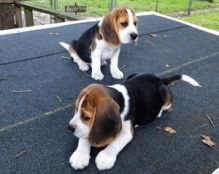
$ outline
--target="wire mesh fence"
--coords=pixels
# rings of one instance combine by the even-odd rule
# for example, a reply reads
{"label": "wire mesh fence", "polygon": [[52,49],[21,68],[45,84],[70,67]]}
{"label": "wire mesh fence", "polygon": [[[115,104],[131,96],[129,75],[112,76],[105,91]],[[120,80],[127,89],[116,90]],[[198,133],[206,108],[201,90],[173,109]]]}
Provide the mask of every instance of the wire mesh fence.
{"label": "wire mesh fence", "polygon": [[202,9],[207,8],[212,8],[217,7],[215,6],[219,4],[219,0],[94,0],[59,0],[31,0],[31,2],[36,3],[39,5],[50,8],[54,8],[60,11],[65,11],[65,7],[74,5],[76,3],[80,6],[87,6],[87,8],[86,12],[81,13],[77,13],[77,15],[82,16],[102,16],[108,12],[111,9],[116,6],[121,5],[130,7],[134,9],[138,12],[149,11],[155,11],[166,14],[182,12],[180,13],[187,13],[189,14],[194,10]]}

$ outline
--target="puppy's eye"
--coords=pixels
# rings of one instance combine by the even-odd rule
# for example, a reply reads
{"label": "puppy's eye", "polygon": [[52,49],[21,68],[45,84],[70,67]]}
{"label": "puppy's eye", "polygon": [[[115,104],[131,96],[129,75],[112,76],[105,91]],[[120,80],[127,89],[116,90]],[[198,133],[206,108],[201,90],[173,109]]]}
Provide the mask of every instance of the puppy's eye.
{"label": "puppy's eye", "polygon": [[128,26],[128,22],[122,22],[120,23],[123,27],[127,27]]}
{"label": "puppy's eye", "polygon": [[90,119],[86,114],[82,113],[81,117],[84,121],[88,121]]}
{"label": "puppy's eye", "polygon": [[133,22],[134,25],[136,26],[137,25],[137,21]]}

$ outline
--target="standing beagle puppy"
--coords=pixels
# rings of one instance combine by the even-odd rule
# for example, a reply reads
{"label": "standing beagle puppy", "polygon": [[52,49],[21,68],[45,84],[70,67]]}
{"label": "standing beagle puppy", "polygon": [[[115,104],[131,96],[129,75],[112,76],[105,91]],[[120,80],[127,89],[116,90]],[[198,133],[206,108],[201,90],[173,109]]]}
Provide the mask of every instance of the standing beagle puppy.
{"label": "standing beagle puppy", "polygon": [[172,94],[167,85],[177,80],[182,80],[187,82],[194,86],[201,86],[193,79],[186,75],[178,75],[163,79],[150,74],[133,74],[122,84],[118,84],[111,86],[105,86],[97,84],[92,84],[82,90],[76,102],[75,114],[69,123],[69,128],[79,140],[78,146],[76,150],[70,158],[70,164],[75,169],[82,169],[89,164],[91,146],[98,147],[106,146],[104,150],[100,151],[95,160],[98,169],[101,170],[111,169],[113,166],[120,151],[132,140],[135,126],[138,125],[143,125],[152,121],[156,118],[161,116],[163,110],[167,110],[171,107],[173,100]]}
{"label": "standing beagle puppy", "polygon": [[120,50],[121,44],[125,44],[137,41],[138,36],[137,27],[137,18],[134,11],[132,9],[123,7],[117,7],[107,14],[100,22],[89,29],[77,40],[75,40],[69,45],[63,42],[59,42],[70,54],[73,59],[78,65],[81,71],[87,71],[89,68],[89,64],[91,65],[92,71],[91,75],[93,79],[98,80],[102,80],[104,76],[101,71],[101,65],[106,64],[105,60],[109,59],[111,60],[110,69],[112,76],[117,79],[123,79],[123,73],[119,70],[118,65],[118,61]]}

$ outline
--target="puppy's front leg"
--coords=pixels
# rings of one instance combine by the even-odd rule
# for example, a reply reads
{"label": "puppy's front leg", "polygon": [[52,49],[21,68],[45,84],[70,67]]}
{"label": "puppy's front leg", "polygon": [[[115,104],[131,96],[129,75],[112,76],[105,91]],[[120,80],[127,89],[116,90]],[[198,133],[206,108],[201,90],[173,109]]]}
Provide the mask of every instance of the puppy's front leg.
{"label": "puppy's front leg", "polygon": [[111,169],[113,167],[116,160],[117,156],[122,149],[131,141],[133,137],[131,129],[131,125],[130,121],[127,121],[122,124],[122,129],[120,133],[117,136],[114,141],[110,144],[103,150],[98,154],[95,161],[98,169],[101,170]]}
{"label": "puppy's front leg", "polygon": [[69,162],[71,166],[75,169],[82,169],[86,167],[87,166],[88,166],[90,158],[90,149],[91,147],[88,141],[88,139],[84,139],[80,138],[78,144],[78,146],[76,150],[71,156]]}
{"label": "puppy's front leg", "polygon": [[110,70],[113,77],[114,78],[118,79],[122,79],[123,77],[123,73],[119,70],[118,65],[118,61],[120,50],[120,48],[117,48],[114,53],[111,59],[111,61]]}
{"label": "puppy's front leg", "polygon": [[91,53],[91,58],[92,64],[91,62],[92,72],[92,78],[96,80],[101,80],[105,77],[104,76],[101,71],[101,54],[99,50],[97,48],[95,51]]}

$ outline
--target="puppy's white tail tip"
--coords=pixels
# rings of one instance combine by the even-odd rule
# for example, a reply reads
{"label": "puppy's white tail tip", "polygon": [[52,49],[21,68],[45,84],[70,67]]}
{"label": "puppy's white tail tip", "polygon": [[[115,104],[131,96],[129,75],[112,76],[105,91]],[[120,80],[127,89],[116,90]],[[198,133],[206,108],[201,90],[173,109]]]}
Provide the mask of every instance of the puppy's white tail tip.
{"label": "puppy's white tail tip", "polygon": [[181,80],[185,81],[189,83],[194,86],[201,87],[202,87],[198,82],[191,77],[187,75],[183,74],[181,77]]}
{"label": "puppy's white tail tip", "polygon": [[59,42],[61,46],[62,46],[67,50],[69,50],[69,46],[71,45],[68,44],[63,42]]}
{"label": "puppy's white tail tip", "polygon": [[219,167],[212,173],[213,174],[219,174]]}

